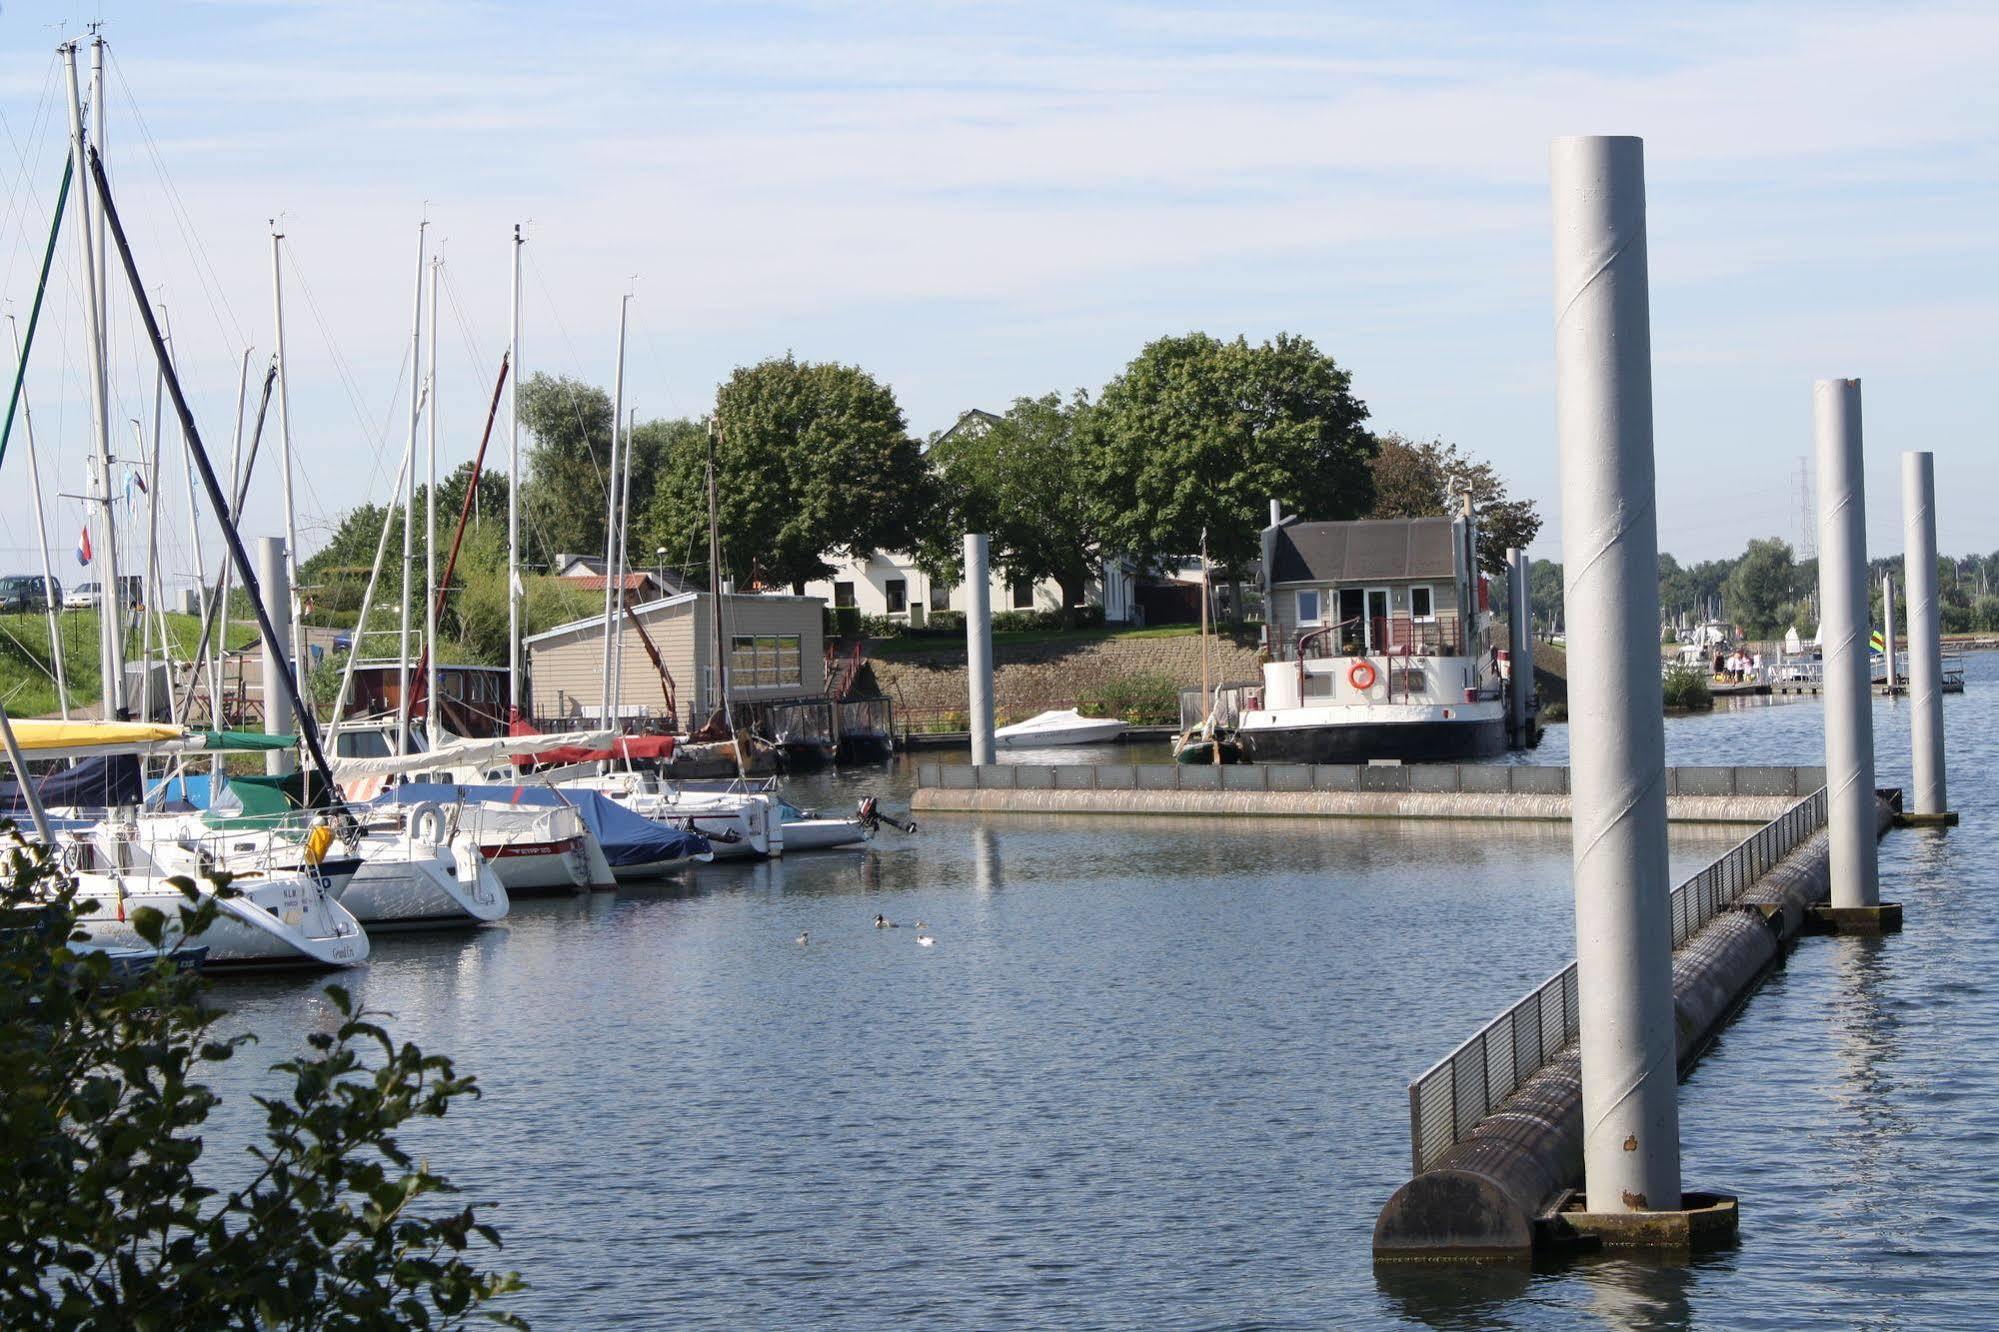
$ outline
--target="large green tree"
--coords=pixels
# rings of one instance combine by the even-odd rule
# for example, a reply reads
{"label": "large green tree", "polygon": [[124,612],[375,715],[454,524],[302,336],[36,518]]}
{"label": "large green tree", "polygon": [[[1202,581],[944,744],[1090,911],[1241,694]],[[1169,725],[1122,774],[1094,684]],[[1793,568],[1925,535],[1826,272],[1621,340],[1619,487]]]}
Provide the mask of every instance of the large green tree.
{"label": "large green tree", "polygon": [[[604,552],[609,499],[612,399],[603,389],[569,378],[535,374],[521,385],[521,418],[531,437],[526,459],[528,474],[522,485],[523,541],[537,564],[550,566],[558,553],[600,555]],[[640,517],[649,506],[661,463],[661,429],[653,422],[632,430],[630,492],[631,514],[629,559],[643,549]]]}
{"label": "large green tree", "polygon": [[1790,627],[1796,590],[1795,567],[1791,546],[1778,538],[1751,540],[1745,553],[1735,564],[1724,585],[1724,602],[1729,618],[1751,637],[1765,638],[1777,636]]}
{"label": "large green tree", "polygon": [[1458,446],[1438,440],[1416,441],[1393,432],[1377,436],[1378,451],[1371,464],[1375,493],[1374,506],[1369,516],[1380,518],[1449,516],[1457,512],[1454,495],[1470,492],[1478,526],[1480,567],[1493,574],[1504,572],[1507,549],[1529,546],[1543,524],[1533,500],[1511,498],[1507,485],[1490,463],[1471,457]]}
{"label": "large green tree", "polygon": [[[879,550],[910,550],[924,529],[933,493],[927,468],[891,390],[855,366],[799,361],[789,355],[737,369],[718,391],[716,457],[719,518],[725,570],[740,582],[801,586],[830,572],[827,554],[860,555]],[[645,517],[647,544],[670,552],[705,551],[707,507],[704,479],[707,440],[698,430],[680,429],[663,438],[664,475]]]}
{"label": "large green tree", "polygon": [[1305,338],[1287,333],[1255,346],[1240,338],[1226,342],[1198,332],[1151,342],[1105,389],[1078,432],[1088,448],[1093,508],[1107,546],[1143,558],[1183,555],[1198,549],[1205,531],[1210,556],[1235,576],[1257,554],[1270,500],[1279,500],[1287,511],[1318,519],[1358,518],[1373,506],[1373,440],[1364,427],[1368,409],[1350,392],[1350,375]]}
{"label": "large green tree", "polygon": [[989,534],[994,561],[1012,577],[1053,581],[1060,587],[1065,613],[1081,606],[1090,580],[1101,567],[1102,545],[1096,511],[1089,501],[1090,479],[1085,452],[1077,444],[1077,424],[1090,405],[1080,392],[1066,403],[1059,394],[1017,399],[1006,413],[981,429],[961,429],[934,445],[927,456],[938,483],[939,505],[930,540],[920,543],[929,563],[956,570],[962,557],[951,537],[966,531]]}

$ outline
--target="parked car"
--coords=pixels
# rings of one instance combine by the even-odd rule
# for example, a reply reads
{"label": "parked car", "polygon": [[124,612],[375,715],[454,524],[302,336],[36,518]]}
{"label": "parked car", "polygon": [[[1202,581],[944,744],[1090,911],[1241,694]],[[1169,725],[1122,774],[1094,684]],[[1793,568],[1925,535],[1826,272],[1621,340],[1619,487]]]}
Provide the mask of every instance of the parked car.
{"label": "parked car", "polygon": [[12,575],[0,578],[0,613],[43,612],[52,604],[63,605],[63,593],[59,581],[51,579],[45,583],[42,575]]}
{"label": "parked car", "polygon": [[74,586],[63,599],[62,604],[65,609],[81,609],[94,608],[99,602],[100,584],[94,581],[87,581]]}
{"label": "parked car", "polygon": [[[99,605],[103,587],[98,581],[88,581],[76,585],[62,601],[63,607],[71,609],[93,608]],[[125,575],[119,579],[124,588],[124,600],[128,609],[143,609],[143,578],[138,575]]]}

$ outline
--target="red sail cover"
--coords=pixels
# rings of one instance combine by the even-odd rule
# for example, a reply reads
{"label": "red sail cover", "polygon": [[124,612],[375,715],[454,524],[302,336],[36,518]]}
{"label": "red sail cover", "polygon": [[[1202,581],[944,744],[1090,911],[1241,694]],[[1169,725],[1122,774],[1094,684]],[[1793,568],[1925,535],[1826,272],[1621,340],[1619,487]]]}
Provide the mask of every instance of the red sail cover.
{"label": "red sail cover", "polygon": [[[675,736],[630,736],[620,738],[607,748],[588,748],[581,746],[564,746],[538,753],[513,755],[516,764],[540,766],[560,766],[601,760],[634,759],[664,760],[671,757],[675,748]],[[533,734],[531,728],[525,731],[518,729],[525,724],[516,720],[514,734]]]}

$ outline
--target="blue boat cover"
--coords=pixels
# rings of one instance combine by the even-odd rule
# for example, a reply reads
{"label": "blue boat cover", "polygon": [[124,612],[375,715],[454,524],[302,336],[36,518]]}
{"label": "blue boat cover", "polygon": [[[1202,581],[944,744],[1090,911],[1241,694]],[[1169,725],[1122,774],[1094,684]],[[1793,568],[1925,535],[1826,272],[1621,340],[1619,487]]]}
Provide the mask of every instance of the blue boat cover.
{"label": "blue boat cover", "polygon": [[427,783],[392,784],[372,803],[376,806],[433,802],[448,806],[462,799],[492,803],[542,806],[573,805],[600,844],[608,864],[614,868],[680,860],[710,851],[709,841],[699,835],[659,824],[594,791],[565,791],[559,794],[545,785],[494,785],[462,786]]}
{"label": "blue boat cover", "polygon": [[[94,810],[139,804],[143,793],[138,759],[131,755],[88,757],[67,768],[54,768],[34,779],[34,790],[44,807],[75,807]],[[17,782],[0,780],[0,814],[24,814],[27,807]]]}

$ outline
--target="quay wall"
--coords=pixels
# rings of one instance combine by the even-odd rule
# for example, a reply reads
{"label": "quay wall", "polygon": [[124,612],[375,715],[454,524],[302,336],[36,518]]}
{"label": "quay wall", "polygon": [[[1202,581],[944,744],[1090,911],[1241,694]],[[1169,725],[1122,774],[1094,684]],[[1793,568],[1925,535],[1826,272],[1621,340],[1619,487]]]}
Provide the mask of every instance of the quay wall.
{"label": "quay wall", "polygon": [[[1568,769],[1554,766],[1453,764],[1394,766],[1260,764],[1229,766],[1157,764],[1007,764],[979,766],[925,762],[918,765],[918,787],[911,797],[911,811],[929,813],[1036,813],[1566,820],[1570,817]],[[1669,818],[1687,822],[1768,823],[1824,783],[1821,767],[1687,767],[1667,769]]]}

